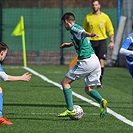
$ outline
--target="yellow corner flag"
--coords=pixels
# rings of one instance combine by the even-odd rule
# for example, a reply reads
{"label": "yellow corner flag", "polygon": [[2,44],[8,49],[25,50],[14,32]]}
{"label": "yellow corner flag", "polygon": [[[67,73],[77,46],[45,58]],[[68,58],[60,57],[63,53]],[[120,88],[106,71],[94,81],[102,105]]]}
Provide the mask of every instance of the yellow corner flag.
{"label": "yellow corner flag", "polygon": [[78,56],[76,56],[70,63],[69,65],[69,69],[74,66],[74,65],[78,60]]}
{"label": "yellow corner flag", "polygon": [[24,20],[23,16],[21,16],[20,21],[17,25],[12,33],[12,36],[19,36],[24,34]]}
{"label": "yellow corner flag", "polygon": [[26,51],[25,38],[24,24],[24,19],[22,15],[19,22],[13,31],[11,35],[14,36],[22,36],[22,40],[23,54],[23,61],[25,68],[27,66],[26,55]]}

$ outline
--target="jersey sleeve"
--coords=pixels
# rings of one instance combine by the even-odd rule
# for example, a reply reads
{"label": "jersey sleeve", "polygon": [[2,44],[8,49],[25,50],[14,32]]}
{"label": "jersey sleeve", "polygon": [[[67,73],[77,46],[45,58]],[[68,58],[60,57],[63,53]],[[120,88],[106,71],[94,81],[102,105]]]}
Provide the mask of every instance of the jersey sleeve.
{"label": "jersey sleeve", "polygon": [[84,39],[84,38],[83,34],[84,30],[79,30],[76,36],[77,39],[80,40]]}
{"label": "jersey sleeve", "polygon": [[130,45],[132,42],[131,38],[128,36],[127,37],[121,47],[121,48],[128,49]]}
{"label": "jersey sleeve", "polygon": [[120,49],[120,53],[124,55],[133,57],[133,51],[129,50],[130,45],[132,42],[131,38],[129,37],[131,36],[127,36],[127,37],[122,45]]}
{"label": "jersey sleeve", "polygon": [[4,81],[7,81],[8,80],[8,76],[4,71],[0,63],[0,79]]}
{"label": "jersey sleeve", "polygon": [[4,72],[0,72],[0,79],[4,81],[7,81],[8,79],[8,75]]}
{"label": "jersey sleeve", "polygon": [[114,34],[114,29],[111,21],[109,17],[107,16],[106,15],[107,20],[106,27],[109,34],[109,36],[113,34]]}
{"label": "jersey sleeve", "polygon": [[82,29],[79,29],[75,27],[74,26],[71,30],[76,38],[79,40],[80,40],[84,39],[83,32],[86,30]]}
{"label": "jersey sleeve", "polygon": [[83,23],[83,27],[85,30],[86,32],[88,29],[88,27],[87,16],[86,16]]}
{"label": "jersey sleeve", "polygon": [[123,48],[121,48],[120,51],[121,54],[128,56],[133,57],[133,51],[128,50]]}

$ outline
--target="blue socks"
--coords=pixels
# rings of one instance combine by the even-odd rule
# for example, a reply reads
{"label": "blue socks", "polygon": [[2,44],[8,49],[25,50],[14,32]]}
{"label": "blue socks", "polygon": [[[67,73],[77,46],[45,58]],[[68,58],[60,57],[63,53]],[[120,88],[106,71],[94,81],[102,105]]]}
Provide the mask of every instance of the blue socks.
{"label": "blue socks", "polygon": [[0,117],[2,117],[2,113],[3,103],[3,96],[1,92],[0,95]]}

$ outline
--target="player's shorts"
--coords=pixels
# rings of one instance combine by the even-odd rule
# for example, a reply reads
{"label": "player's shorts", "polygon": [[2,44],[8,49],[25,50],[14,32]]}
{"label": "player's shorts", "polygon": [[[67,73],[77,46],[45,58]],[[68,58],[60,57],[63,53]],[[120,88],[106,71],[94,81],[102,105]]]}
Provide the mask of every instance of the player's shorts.
{"label": "player's shorts", "polygon": [[77,80],[83,77],[85,82],[85,87],[92,86],[102,85],[101,84],[99,79],[101,74],[101,69],[98,57],[94,54],[92,54],[91,57],[86,59],[80,60],[70,69],[66,75],[66,77],[67,77],[73,80]]}
{"label": "player's shorts", "polygon": [[92,46],[95,52],[95,53],[99,59],[103,59],[106,60],[107,58],[107,46],[106,39],[104,40],[92,41],[91,39],[91,42]]}
{"label": "player's shorts", "polygon": [[133,77],[133,64],[129,65],[131,64],[128,64],[128,69],[132,77]]}

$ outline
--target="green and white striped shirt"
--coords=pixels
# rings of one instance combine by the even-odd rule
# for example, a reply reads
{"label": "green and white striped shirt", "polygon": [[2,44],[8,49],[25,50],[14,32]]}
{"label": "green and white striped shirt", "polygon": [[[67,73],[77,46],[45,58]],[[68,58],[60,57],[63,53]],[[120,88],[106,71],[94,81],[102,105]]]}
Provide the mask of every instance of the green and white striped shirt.
{"label": "green and white striped shirt", "polygon": [[91,54],[94,54],[94,51],[91,45],[90,40],[86,37],[84,38],[82,34],[84,30],[82,27],[76,24],[75,24],[71,27],[70,32],[70,37],[72,41],[78,55],[78,60],[82,60],[88,58],[92,57],[91,56]]}

